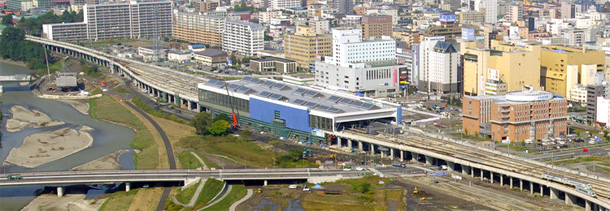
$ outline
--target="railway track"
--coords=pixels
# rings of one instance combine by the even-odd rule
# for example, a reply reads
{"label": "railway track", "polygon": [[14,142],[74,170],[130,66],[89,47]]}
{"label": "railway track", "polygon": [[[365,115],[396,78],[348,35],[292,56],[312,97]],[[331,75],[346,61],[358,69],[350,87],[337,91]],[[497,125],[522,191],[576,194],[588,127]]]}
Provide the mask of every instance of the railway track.
{"label": "railway track", "polygon": [[[505,166],[507,170],[526,175],[541,178],[543,173],[553,173],[558,174],[558,168],[550,168],[546,166],[535,164],[527,161],[523,158],[519,159],[509,158],[501,154],[491,152],[483,150],[479,150],[474,153],[475,149],[461,144],[430,137],[419,135],[401,139],[386,137],[381,137],[351,132],[358,135],[387,142],[391,142],[395,144],[400,144],[433,152],[442,155],[464,159],[489,167],[502,169],[501,166]],[[570,172],[565,172],[565,177],[571,179],[589,183],[593,186],[592,188],[596,193],[598,198],[610,199],[610,196],[607,192],[609,183],[592,178],[584,176],[577,175]],[[560,171],[562,176],[565,171]]]}

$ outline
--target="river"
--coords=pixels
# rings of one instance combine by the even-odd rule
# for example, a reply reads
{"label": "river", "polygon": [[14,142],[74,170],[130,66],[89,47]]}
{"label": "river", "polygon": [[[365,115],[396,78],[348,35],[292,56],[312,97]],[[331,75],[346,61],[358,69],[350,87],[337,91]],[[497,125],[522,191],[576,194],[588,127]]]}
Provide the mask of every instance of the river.
{"label": "river", "polygon": [[[33,95],[28,87],[22,87],[15,83],[2,83],[5,92],[0,95],[1,104],[0,108],[4,116],[2,123],[2,138],[0,148],[0,165],[4,162],[11,149],[21,146],[25,137],[35,133],[55,130],[66,126],[77,129],[84,124],[94,129],[89,132],[94,139],[92,146],[79,152],[58,160],[30,169],[17,166],[9,166],[1,168],[3,173],[18,172],[59,171],[64,171],[107,155],[119,149],[131,149],[128,144],[135,138],[135,133],[132,129],[92,118],[79,112],[67,103],[46,99],[40,99]],[[13,133],[7,132],[5,128],[6,122],[10,117],[9,108],[14,105],[20,105],[29,109],[35,109],[45,113],[54,120],[65,122],[65,125],[45,128],[27,128],[21,131]],[[0,188],[0,210],[18,210],[28,204],[35,196],[35,192],[44,187],[10,187]],[[0,75],[7,75],[22,74],[31,72],[28,68],[0,61]],[[134,169],[133,153],[127,153],[119,159],[124,169]]]}

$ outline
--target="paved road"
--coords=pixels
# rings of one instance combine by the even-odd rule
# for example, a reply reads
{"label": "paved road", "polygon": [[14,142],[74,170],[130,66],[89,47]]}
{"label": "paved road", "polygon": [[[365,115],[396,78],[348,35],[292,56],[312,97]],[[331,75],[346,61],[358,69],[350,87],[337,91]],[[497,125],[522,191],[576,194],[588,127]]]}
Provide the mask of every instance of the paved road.
{"label": "paved road", "polygon": [[238,206],[242,203],[250,198],[253,194],[253,190],[251,189],[247,189],[247,193],[246,196],[245,196],[241,199],[232,204],[230,208],[229,207],[229,211],[235,211],[237,207]]}
{"label": "paved road", "polygon": [[528,156],[526,157],[533,160],[540,160],[563,159],[578,156],[603,156],[607,155],[610,151],[610,146],[605,146],[603,147],[597,147],[587,148],[589,152],[584,152],[580,149],[576,149],[567,151],[556,152],[550,153],[550,152],[543,154],[539,154]]}
{"label": "paved road", "polygon": [[[138,108],[130,102],[126,102],[127,105],[131,107],[143,116],[154,126],[157,131],[161,136],[163,140],[167,153],[169,164],[170,169],[176,169],[176,163],[172,147],[170,142],[166,134],[160,126],[146,113],[140,109]],[[158,211],[162,211],[164,208],[167,199],[170,193],[171,189],[166,187],[163,193],[156,210]]]}

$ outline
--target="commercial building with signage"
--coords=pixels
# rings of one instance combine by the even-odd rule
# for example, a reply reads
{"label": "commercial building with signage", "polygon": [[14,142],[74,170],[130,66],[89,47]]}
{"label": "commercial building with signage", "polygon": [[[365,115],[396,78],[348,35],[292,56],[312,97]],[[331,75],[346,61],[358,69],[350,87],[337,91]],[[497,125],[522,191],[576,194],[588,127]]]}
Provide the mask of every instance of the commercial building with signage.
{"label": "commercial building with signage", "polygon": [[547,138],[563,136],[567,134],[567,100],[556,96],[551,92],[535,90],[521,91],[513,92],[500,96],[465,96],[463,99],[463,133],[470,135],[478,135],[489,138],[495,141],[512,141],[519,142],[527,140],[539,140]]}

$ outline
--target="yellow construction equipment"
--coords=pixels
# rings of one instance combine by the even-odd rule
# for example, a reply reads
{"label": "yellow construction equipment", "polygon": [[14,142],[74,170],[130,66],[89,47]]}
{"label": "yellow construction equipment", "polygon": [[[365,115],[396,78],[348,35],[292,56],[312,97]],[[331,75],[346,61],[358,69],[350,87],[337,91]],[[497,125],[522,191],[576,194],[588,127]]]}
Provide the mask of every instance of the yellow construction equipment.
{"label": "yellow construction equipment", "polygon": [[425,197],[421,197],[421,200],[425,200]]}
{"label": "yellow construction equipment", "polygon": [[414,189],[413,194],[418,194],[419,192],[417,187],[415,185]]}

